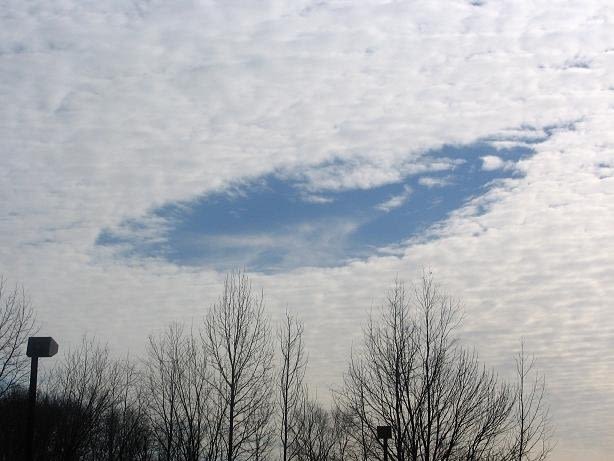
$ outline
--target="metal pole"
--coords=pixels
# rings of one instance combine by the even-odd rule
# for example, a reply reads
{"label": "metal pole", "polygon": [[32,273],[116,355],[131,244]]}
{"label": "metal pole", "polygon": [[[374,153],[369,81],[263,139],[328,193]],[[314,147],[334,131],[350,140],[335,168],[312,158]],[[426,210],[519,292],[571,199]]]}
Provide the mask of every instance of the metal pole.
{"label": "metal pole", "polygon": [[384,438],[384,461],[388,461],[388,438]]}
{"label": "metal pole", "polygon": [[37,385],[38,356],[31,356],[31,369],[29,391],[26,434],[26,440],[25,461],[32,461],[33,449],[34,422],[35,418],[35,408]]}

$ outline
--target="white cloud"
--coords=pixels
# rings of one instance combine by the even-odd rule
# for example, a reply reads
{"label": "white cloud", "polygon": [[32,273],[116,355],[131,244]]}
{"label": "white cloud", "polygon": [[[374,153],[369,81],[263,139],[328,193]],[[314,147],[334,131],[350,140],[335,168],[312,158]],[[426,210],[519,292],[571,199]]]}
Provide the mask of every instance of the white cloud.
{"label": "white cloud", "polygon": [[401,182],[406,176],[450,170],[463,161],[462,159],[439,158],[435,159],[416,153],[407,154],[407,158],[399,159],[383,157],[378,159],[358,156],[349,159],[337,158],[332,162],[310,166],[299,170],[294,170],[285,174],[303,182],[302,187],[308,191],[340,191],[354,189],[368,189],[388,184]]}
{"label": "white cloud", "polygon": [[301,197],[303,200],[309,203],[324,204],[333,202],[333,198],[315,194],[303,194]]}
{"label": "white cloud", "polygon": [[503,160],[502,158],[494,155],[488,155],[482,157],[482,169],[486,171],[491,171],[501,169],[508,169],[513,168],[513,162]]}
{"label": "white cloud", "polygon": [[[435,172],[424,155],[443,145],[469,143],[483,138],[536,147],[537,155],[516,165],[527,177],[506,181],[441,224],[437,241],[415,240],[401,258],[383,255],[332,269],[305,268],[274,276],[254,274],[274,312],[287,305],[301,313],[307,324],[311,379],[322,388],[339,377],[349,352],[348,338],[358,338],[361,319],[395,276],[410,277],[422,263],[430,266],[467,307],[466,340],[503,371],[520,334],[526,336],[548,376],[560,443],[555,457],[560,460],[583,459],[609,459],[614,441],[611,312],[614,249],[611,237],[614,196],[611,172],[614,27],[607,2],[599,0],[560,3],[519,1],[485,2],[478,7],[464,1],[386,3],[378,2],[232,2],[129,3],[66,1],[60,4],[8,0],[0,24],[0,271],[24,282],[34,299],[45,334],[53,334],[64,348],[87,331],[139,352],[148,333],[171,319],[199,319],[220,290],[221,274],[194,267],[178,267],[161,260],[120,261],[94,243],[101,230],[141,216],[158,205],[194,198],[234,182],[281,170],[303,172],[308,192],[397,183],[404,175]],[[533,144],[549,127],[574,121],[577,127],[559,129],[547,143]],[[155,222],[144,237],[156,237]]]}
{"label": "white cloud", "polygon": [[202,266],[231,269],[244,266],[249,269],[263,267],[264,261],[268,262],[263,270],[277,272],[294,267],[321,266],[332,266],[346,259],[345,251],[350,234],[356,230],[359,224],[351,219],[330,218],[317,221],[303,222],[287,226],[282,229],[272,229],[265,233],[248,233],[233,235],[215,235],[195,236],[190,246],[196,254],[203,248],[201,260],[187,256],[190,263]]}
{"label": "white cloud", "polygon": [[405,204],[409,198],[412,192],[411,188],[405,185],[403,193],[391,197],[387,200],[377,205],[376,208],[381,211],[388,212]]}
{"label": "white cloud", "polygon": [[418,182],[419,184],[428,188],[438,187],[442,187],[446,186],[450,184],[450,178],[448,177],[441,178],[424,176],[419,178]]}

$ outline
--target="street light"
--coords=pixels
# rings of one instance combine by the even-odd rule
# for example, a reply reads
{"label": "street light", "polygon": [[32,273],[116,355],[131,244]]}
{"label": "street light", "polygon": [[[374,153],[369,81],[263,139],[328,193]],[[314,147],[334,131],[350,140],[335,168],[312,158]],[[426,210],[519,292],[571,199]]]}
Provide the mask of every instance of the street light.
{"label": "street light", "polygon": [[30,337],[28,341],[26,356],[31,357],[31,368],[28,406],[26,436],[26,454],[25,461],[32,461],[32,452],[36,394],[38,366],[38,357],[52,357],[58,352],[58,344],[50,337]]}
{"label": "street light", "polygon": [[391,426],[377,426],[377,439],[383,439],[384,455],[384,461],[388,461],[388,441],[392,436],[392,430]]}

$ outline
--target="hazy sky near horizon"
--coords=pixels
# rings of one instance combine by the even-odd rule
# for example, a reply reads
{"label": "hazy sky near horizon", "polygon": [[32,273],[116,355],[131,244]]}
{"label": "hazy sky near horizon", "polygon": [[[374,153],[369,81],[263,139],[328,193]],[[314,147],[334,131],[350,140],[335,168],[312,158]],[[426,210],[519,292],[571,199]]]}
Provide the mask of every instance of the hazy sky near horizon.
{"label": "hazy sky near horizon", "polygon": [[304,319],[310,359],[309,377],[321,396],[338,383],[370,309],[379,305],[395,278],[412,281],[426,266],[448,292],[462,300],[466,319],[461,331],[462,341],[505,376],[523,336],[547,379],[558,444],[552,460],[609,460],[614,445],[614,13],[610,1],[436,1],[315,0],[203,1],[0,1],[0,272],[11,282],[23,283],[36,307],[43,333],[54,336],[63,348],[76,343],[83,333],[95,335],[118,351],[141,352],[148,334],[174,320],[198,322],[218,295],[227,269],[245,266],[257,288],[262,288],[273,322],[286,307]]}

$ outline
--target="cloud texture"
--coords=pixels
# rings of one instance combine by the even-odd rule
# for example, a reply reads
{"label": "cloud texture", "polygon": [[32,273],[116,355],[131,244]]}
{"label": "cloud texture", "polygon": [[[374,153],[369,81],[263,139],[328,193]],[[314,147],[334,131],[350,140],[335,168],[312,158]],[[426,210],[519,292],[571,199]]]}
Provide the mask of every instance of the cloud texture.
{"label": "cloud texture", "polygon": [[[513,166],[525,176],[502,181],[420,237],[408,240],[390,256],[375,256],[332,268],[302,267],[280,275],[253,274],[256,285],[263,286],[273,318],[287,305],[305,318],[312,380],[322,388],[338,381],[351,346],[335,338],[359,338],[361,322],[395,277],[412,279],[423,265],[431,267],[450,292],[463,299],[468,314],[462,337],[504,374],[522,335],[547,376],[560,440],[555,459],[611,459],[614,423],[614,239],[614,11],[607,1],[558,2],[378,1],[234,1],[32,2],[4,0],[0,10],[0,270],[12,280],[22,280],[32,296],[45,330],[67,346],[87,330],[121,348],[142,349],[147,333],[173,319],[199,320],[219,292],[223,274],[196,267],[180,267],[156,258],[117,259],[114,252],[95,244],[102,229],[118,229],[128,219],[143,221],[154,208],[193,199],[234,184],[279,171],[304,178],[304,192],[317,201],[321,191],[374,187],[399,181],[409,173],[438,171],[426,153],[445,144],[467,144],[483,138],[501,146],[530,144],[536,153]],[[158,239],[167,222],[153,220],[141,228],[144,239]],[[497,166],[492,157],[483,167]]]}

